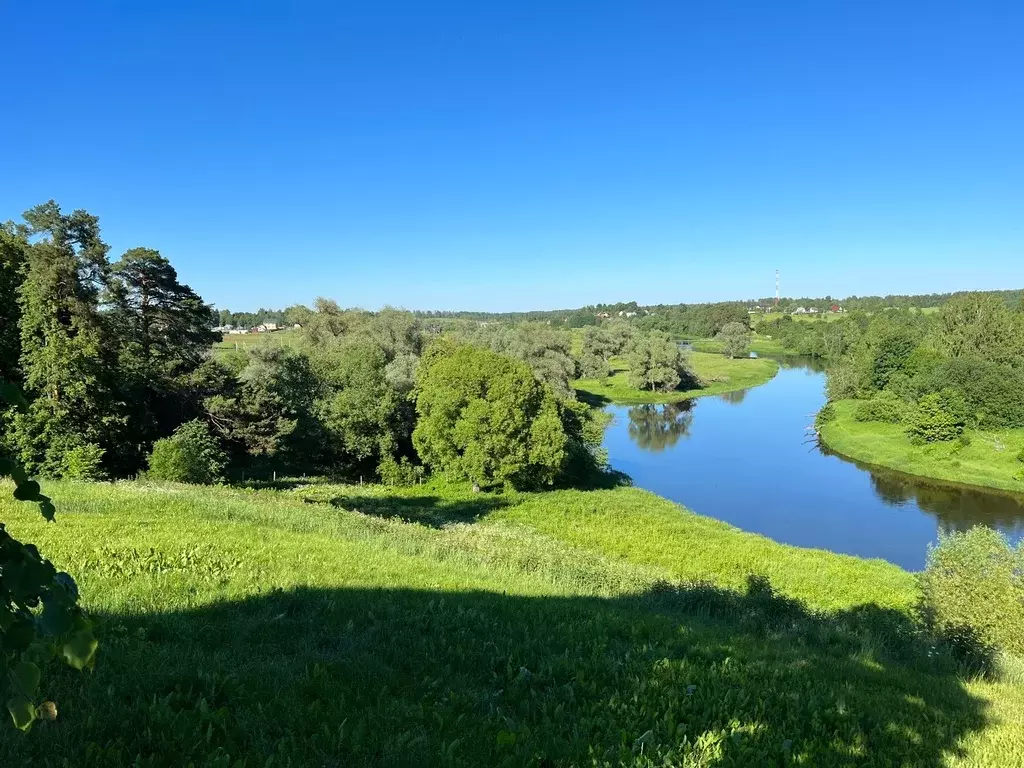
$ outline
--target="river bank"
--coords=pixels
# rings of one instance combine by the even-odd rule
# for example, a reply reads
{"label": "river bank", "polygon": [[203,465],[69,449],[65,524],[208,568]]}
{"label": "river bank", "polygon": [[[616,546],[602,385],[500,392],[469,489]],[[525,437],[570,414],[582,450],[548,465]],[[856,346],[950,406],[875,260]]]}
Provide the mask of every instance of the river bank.
{"label": "river bank", "polygon": [[1024,463],[1018,459],[1024,449],[1024,429],[989,431],[969,430],[965,432],[966,440],[914,445],[906,435],[906,425],[857,421],[854,415],[858,404],[855,399],[831,403],[836,417],[820,426],[819,438],[830,451],[864,463],[896,470],[907,474],[971,486],[989,488],[1024,494]]}
{"label": "river bank", "polygon": [[882,558],[913,572],[924,568],[929,546],[938,541],[940,534],[986,524],[1016,541],[1024,538],[1024,497],[913,476],[866,464],[820,449],[813,430],[814,416],[824,403],[824,374],[820,362],[806,358],[782,358],[780,372],[768,382],[752,389],[666,405],[606,405],[609,421],[603,444],[613,468],[630,476],[634,484],[704,514],[788,544],[820,548],[867,558]]}
{"label": "river bank", "polygon": [[777,374],[780,365],[775,361],[763,358],[730,359],[720,354],[701,352],[690,352],[689,357],[690,367],[703,384],[700,388],[667,392],[648,392],[631,387],[628,382],[628,365],[623,358],[612,358],[610,364],[613,374],[605,379],[580,379],[573,382],[573,386],[582,399],[600,403],[639,404],[674,403],[700,397],[744,390],[764,384]]}

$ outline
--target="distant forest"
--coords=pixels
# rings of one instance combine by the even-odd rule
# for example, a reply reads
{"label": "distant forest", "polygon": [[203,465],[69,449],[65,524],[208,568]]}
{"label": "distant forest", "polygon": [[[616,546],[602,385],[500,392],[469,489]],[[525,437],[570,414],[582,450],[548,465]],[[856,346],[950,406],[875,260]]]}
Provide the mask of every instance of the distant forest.
{"label": "distant forest", "polygon": [[[729,307],[738,318],[752,307],[770,307],[774,305],[774,296],[739,301],[708,303],[641,305],[634,301],[609,304],[596,304],[574,309],[565,309],[506,312],[427,310],[414,310],[413,315],[422,318],[456,319],[495,322],[557,322],[569,327],[582,327],[596,324],[602,315],[617,316],[633,313],[638,317],[670,313],[728,312]],[[817,297],[781,297],[779,303],[780,311],[789,312],[798,307],[813,308],[825,313],[832,305],[839,305],[843,310],[873,312],[888,308],[931,308],[941,306],[954,297],[966,295],[967,291],[936,294],[896,295],[835,298],[831,296]],[[234,312],[224,309],[218,311],[221,325],[234,325],[238,327],[251,327],[264,323],[298,323],[310,310],[302,305],[277,310],[261,308],[254,312]],[[1001,299],[1013,310],[1021,305],[1024,289],[980,292]]]}

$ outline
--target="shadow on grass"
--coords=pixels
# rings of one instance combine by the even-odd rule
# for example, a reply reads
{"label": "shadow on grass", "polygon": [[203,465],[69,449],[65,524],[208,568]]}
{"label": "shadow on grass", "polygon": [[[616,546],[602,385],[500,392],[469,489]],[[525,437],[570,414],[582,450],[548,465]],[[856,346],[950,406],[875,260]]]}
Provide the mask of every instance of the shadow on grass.
{"label": "shadow on grass", "polygon": [[575,392],[577,399],[591,407],[600,408],[612,403],[611,399],[599,394],[589,392],[584,390],[576,389]]}
{"label": "shadow on grass", "polygon": [[[454,523],[471,523],[502,507],[508,506],[509,501],[499,496],[480,494],[468,499],[447,499],[434,495],[376,497],[357,495],[334,495],[326,501],[333,506],[381,518],[398,518],[406,522],[414,522],[437,528]],[[305,499],[311,503],[323,503],[316,499]]]}
{"label": "shadow on grass", "polygon": [[230,765],[246,759],[245,765],[556,765],[599,764],[746,766],[942,765],[965,736],[986,726],[984,703],[967,692],[948,663],[930,653],[905,614],[870,606],[825,617],[809,614],[800,603],[775,596],[765,581],[752,580],[745,594],[705,586],[663,587],[619,598],[529,597],[493,593],[371,589],[299,589],[172,613],[108,616],[102,638],[103,658],[91,677],[56,672],[61,721],[0,744],[3,765],[45,759],[69,764]]}

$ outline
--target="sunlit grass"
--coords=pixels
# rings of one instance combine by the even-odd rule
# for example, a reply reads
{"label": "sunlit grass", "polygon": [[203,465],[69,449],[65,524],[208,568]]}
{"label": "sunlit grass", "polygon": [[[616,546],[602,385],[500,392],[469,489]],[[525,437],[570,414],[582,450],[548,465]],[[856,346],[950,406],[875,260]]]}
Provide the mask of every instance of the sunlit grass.
{"label": "sunlit grass", "polygon": [[719,354],[692,351],[689,355],[690,366],[705,386],[695,389],[666,392],[652,392],[635,389],[628,384],[628,366],[624,358],[611,358],[612,375],[605,379],[580,379],[572,383],[577,391],[597,398],[619,403],[659,403],[676,402],[701,396],[719,394],[754,387],[769,381],[778,371],[778,362],[766,359],[731,359]]}
{"label": "sunlit grass", "polygon": [[833,403],[836,419],[822,426],[820,434],[825,445],[835,452],[865,463],[895,469],[905,473],[953,482],[1024,493],[1024,464],[1016,458],[1024,448],[1024,429],[988,431],[967,430],[970,445],[951,442],[914,445],[907,436],[905,425],[857,421],[854,417],[858,401],[848,400]]}

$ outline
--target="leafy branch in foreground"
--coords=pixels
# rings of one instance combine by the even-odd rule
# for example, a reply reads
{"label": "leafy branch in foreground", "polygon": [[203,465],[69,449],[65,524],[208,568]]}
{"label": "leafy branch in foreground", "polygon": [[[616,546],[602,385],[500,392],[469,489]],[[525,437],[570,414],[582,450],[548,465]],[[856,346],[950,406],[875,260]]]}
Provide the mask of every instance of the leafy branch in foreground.
{"label": "leafy branch in foreground", "polygon": [[[70,666],[80,670],[94,667],[97,642],[93,635],[91,623],[79,606],[77,585],[69,574],[59,571],[42,556],[33,544],[24,544],[11,537],[0,522],[0,634],[3,674],[0,678],[0,690],[16,727],[26,731],[38,719],[56,719],[56,706],[50,701],[38,702],[42,666],[58,655]],[[35,503],[46,520],[54,521],[55,509],[51,499],[42,493],[38,482],[30,478],[22,466],[12,457],[0,454],[0,476],[10,476],[15,483],[14,499]],[[27,409],[27,404],[18,387],[0,380],[0,399],[23,411]]]}

